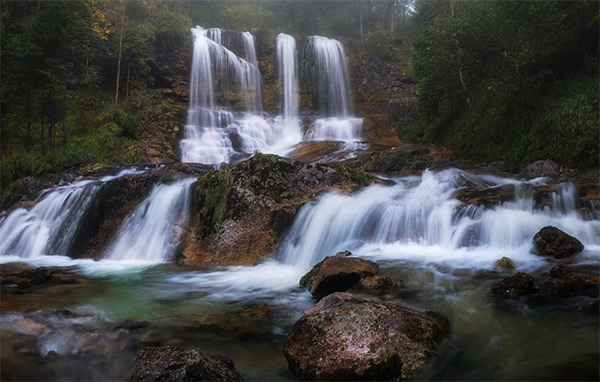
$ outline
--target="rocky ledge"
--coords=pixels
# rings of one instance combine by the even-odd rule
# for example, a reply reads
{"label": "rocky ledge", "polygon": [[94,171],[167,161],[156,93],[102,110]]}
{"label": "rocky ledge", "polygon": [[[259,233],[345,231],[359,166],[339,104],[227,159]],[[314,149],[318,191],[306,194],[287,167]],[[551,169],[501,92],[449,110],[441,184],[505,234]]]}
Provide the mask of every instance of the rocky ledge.
{"label": "rocky ledge", "polygon": [[193,264],[210,265],[245,265],[257,263],[265,258],[276,246],[282,236],[291,225],[300,206],[309,201],[314,199],[321,193],[335,189],[348,192],[371,182],[374,178],[358,170],[352,170],[340,165],[308,164],[272,155],[255,154],[251,159],[206,175],[195,184],[193,211],[188,238],[183,253],[186,262]]}

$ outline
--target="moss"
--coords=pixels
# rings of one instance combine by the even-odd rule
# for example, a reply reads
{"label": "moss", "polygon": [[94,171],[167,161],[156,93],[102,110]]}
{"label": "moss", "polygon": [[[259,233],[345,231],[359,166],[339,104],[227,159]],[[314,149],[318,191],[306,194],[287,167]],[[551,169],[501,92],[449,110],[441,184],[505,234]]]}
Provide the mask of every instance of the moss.
{"label": "moss", "polygon": [[196,211],[199,211],[199,217],[200,221],[203,226],[202,232],[206,236],[215,231],[218,226],[224,221],[227,211],[227,206],[231,188],[233,181],[233,176],[229,170],[221,170],[204,176],[198,183],[197,188],[196,207]]}
{"label": "moss", "polygon": [[356,169],[342,165],[336,165],[336,169],[343,175],[345,176],[351,181],[356,184],[360,187],[368,186],[373,182],[374,178],[373,176],[360,169]]}

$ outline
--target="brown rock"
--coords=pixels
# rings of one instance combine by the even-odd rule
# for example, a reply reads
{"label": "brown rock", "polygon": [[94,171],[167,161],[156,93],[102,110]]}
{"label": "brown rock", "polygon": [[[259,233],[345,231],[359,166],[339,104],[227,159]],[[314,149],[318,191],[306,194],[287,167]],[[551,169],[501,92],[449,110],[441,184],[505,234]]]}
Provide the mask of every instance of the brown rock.
{"label": "brown rock", "polygon": [[454,194],[454,198],[466,204],[489,207],[498,205],[505,202],[515,201],[515,186],[510,184],[489,188],[464,188],[460,189]]}
{"label": "brown rock", "polygon": [[535,250],[540,256],[549,256],[560,259],[572,256],[577,253],[583,251],[584,247],[580,241],[555,227],[548,226],[543,228],[535,235],[533,239]]}
{"label": "brown rock", "polygon": [[514,270],[516,267],[512,260],[506,257],[502,257],[501,259],[497,260],[494,264],[494,268],[497,269],[510,270]]}
{"label": "brown rock", "polygon": [[185,350],[169,346],[164,347],[152,347],[144,348],[138,352],[130,381],[143,381],[147,382],[172,381],[241,381],[242,377],[235,368],[232,360],[228,357],[221,355],[214,355],[198,350]]}
{"label": "brown rock", "polygon": [[445,318],[436,313],[394,304],[384,304],[343,293],[336,293],[326,297],[312,310],[293,325],[284,345],[284,353],[292,373],[302,380],[392,380],[410,378],[422,367],[435,351],[439,342],[449,333],[449,323]]}
{"label": "brown rock", "polygon": [[331,293],[344,291],[359,283],[364,278],[368,276],[372,276],[378,273],[378,265],[372,262],[353,257],[342,257],[335,256],[328,257],[313,267],[300,281],[300,285],[308,287],[314,298],[319,299]]}

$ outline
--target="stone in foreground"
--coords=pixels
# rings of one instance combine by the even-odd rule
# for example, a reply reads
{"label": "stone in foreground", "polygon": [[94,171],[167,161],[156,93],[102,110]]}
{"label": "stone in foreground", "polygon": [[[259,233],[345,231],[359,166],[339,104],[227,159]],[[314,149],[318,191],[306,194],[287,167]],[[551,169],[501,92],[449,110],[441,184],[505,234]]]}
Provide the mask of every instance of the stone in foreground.
{"label": "stone in foreground", "polygon": [[328,257],[313,267],[300,281],[300,285],[307,287],[315,298],[319,299],[331,293],[345,291],[357,284],[366,277],[376,275],[379,269],[377,264],[360,258],[335,256],[333,257]]}
{"label": "stone in foreground", "polygon": [[447,319],[436,313],[399,305],[381,303],[375,300],[356,297],[347,293],[334,293],[324,298],[292,327],[284,346],[284,354],[289,364],[290,371],[302,380],[393,380],[410,378],[416,374],[434,353],[439,343],[449,332],[449,324]]}
{"label": "stone in foreground", "polygon": [[580,241],[557,228],[550,226],[546,226],[539,231],[534,237],[533,239],[535,250],[539,255],[553,257],[559,259],[567,258],[583,251],[584,246]]}
{"label": "stone in foreground", "polygon": [[222,355],[212,355],[199,350],[185,350],[175,347],[168,346],[164,347],[152,347],[144,348],[138,352],[136,359],[133,373],[130,379],[132,381],[159,382],[157,381],[241,381],[242,378],[235,368],[233,362],[229,357]]}

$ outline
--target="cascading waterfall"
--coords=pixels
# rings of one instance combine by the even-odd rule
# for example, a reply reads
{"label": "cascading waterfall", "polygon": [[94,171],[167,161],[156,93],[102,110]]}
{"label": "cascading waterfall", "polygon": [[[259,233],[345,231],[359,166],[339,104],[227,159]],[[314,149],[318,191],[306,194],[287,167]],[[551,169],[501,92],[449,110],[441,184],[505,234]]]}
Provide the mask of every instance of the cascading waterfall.
{"label": "cascading waterfall", "polygon": [[77,230],[79,222],[96,194],[104,183],[122,176],[132,174],[138,174],[143,172],[131,169],[126,169],[113,176],[107,176],[97,180],[85,180],[43,191],[36,204],[31,209],[19,208],[4,216],[0,222],[0,256],[17,256],[23,258],[35,258],[48,255],[66,256],[72,240]]}
{"label": "cascading waterfall", "polygon": [[[305,270],[327,256],[349,249],[360,256],[441,263],[451,262],[458,267],[489,267],[502,256],[508,256],[521,265],[531,265],[544,260],[530,253],[533,234],[546,225],[555,226],[578,238],[587,246],[600,250],[600,221],[590,221],[576,209],[576,190],[572,184],[564,183],[553,193],[554,208],[535,209],[530,184],[491,176],[476,176],[454,169],[436,173],[425,171],[421,179],[415,177],[398,179],[396,185],[389,187],[374,185],[355,195],[332,193],[325,195],[317,202],[305,206],[300,212],[281,250],[283,262]],[[514,202],[507,202],[490,209],[479,206],[465,206],[451,196],[463,185],[463,180],[485,187],[515,184],[517,197]]]}
{"label": "cascading waterfall", "polygon": [[326,140],[355,141],[361,138],[362,124],[362,119],[352,117],[351,96],[350,84],[345,54],[343,46],[339,41],[320,36],[310,36],[308,46],[308,54],[312,54],[313,68],[313,74],[319,95],[320,117],[316,120],[314,130],[308,137],[315,140]]}
{"label": "cascading waterfall", "polygon": [[277,59],[279,75],[279,84],[283,96],[281,104],[282,114],[280,120],[285,140],[292,144],[296,143],[302,140],[302,134],[300,120],[298,116],[299,93],[298,80],[298,63],[296,43],[294,37],[281,32],[277,37]]}
{"label": "cascading waterfall", "polygon": [[117,237],[106,252],[105,258],[109,260],[139,260],[149,262],[160,262],[167,261],[174,254],[187,227],[190,207],[191,185],[197,179],[189,178],[170,184],[156,184],[148,197],[142,201],[134,211],[128,216],[120,229]]}
{"label": "cascading waterfall", "polygon": [[[281,126],[273,121],[265,119],[262,113],[262,78],[258,69],[254,35],[249,32],[240,33],[215,29],[205,29],[198,27],[192,29],[194,44],[190,84],[190,100],[187,123],[185,127],[185,137],[180,144],[183,162],[194,162],[208,164],[226,163],[242,154],[251,154],[257,151],[281,154],[287,150],[289,145],[283,138]],[[217,105],[216,100],[217,90],[228,90],[232,82],[239,91],[240,98],[244,101],[245,111],[235,113],[230,109]],[[248,60],[243,59],[224,45],[236,45],[235,39]],[[215,89],[215,78],[220,78],[221,88]]]}

